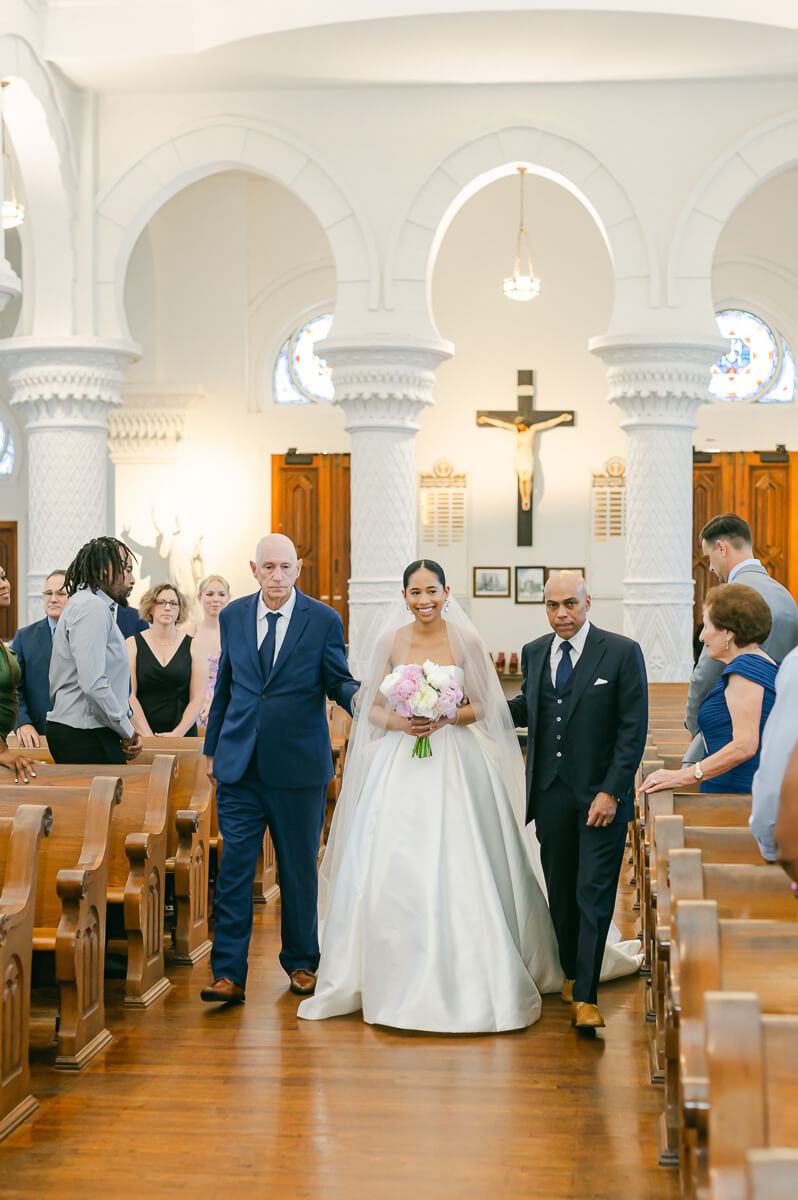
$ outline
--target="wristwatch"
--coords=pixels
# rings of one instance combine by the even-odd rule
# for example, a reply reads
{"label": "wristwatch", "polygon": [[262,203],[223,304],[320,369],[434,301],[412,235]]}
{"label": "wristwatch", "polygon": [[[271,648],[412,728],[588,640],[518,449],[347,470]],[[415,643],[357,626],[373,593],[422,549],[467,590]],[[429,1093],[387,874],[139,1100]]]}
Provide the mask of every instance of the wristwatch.
{"label": "wristwatch", "polygon": [[696,781],[700,781],[703,777],[704,773],[701,767],[701,762],[696,762],[694,769],[694,776]]}

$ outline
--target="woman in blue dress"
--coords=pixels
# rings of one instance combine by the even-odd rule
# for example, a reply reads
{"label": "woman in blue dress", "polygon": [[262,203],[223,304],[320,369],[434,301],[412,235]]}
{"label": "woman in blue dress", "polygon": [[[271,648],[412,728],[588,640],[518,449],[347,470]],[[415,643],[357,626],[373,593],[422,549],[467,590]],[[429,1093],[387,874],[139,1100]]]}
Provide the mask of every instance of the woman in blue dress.
{"label": "woman in blue dress", "polygon": [[676,771],[656,770],[642,784],[641,790],[648,792],[684,787],[699,780],[701,792],[750,794],[753,777],[759,763],[761,735],[775,700],[775,681],[778,665],[760,648],[770,631],[772,619],[767,603],[755,590],[740,584],[724,584],[709,590],[705,600],[701,638],[709,657],[725,664],[722,675],[701,704],[698,716],[699,729],[704,739],[707,754],[701,761]]}

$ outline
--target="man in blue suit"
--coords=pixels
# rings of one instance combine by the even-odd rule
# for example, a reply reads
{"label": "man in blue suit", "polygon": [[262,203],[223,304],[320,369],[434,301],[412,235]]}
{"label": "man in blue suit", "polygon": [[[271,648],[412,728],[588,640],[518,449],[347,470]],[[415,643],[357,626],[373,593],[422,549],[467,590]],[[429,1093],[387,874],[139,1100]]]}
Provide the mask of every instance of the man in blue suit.
{"label": "man in blue suit", "polygon": [[214,903],[215,937],[211,960],[214,984],[201,990],[203,1001],[241,1003],[245,997],[248,949],[252,930],[254,874],[265,831],[268,827],[275,847],[280,884],[282,949],[280,959],[294,993],[305,995],[314,992],[319,955],[317,919],[317,860],[327,787],[333,773],[325,696],[351,712],[358,686],[347,668],[341,619],[333,609],[304,595],[294,587],[303,565],[291,540],[279,533],[261,538],[251,570],[261,590],[229,604],[220,615],[222,653],[205,736],[206,769],[217,785],[217,811],[224,847]]}
{"label": "man in blue suit", "polygon": [[18,709],[15,729],[20,745],[27,748],[39,747],[41,736],[46,734],[46,713],[50,709],[49,674],[53,637],[57,623],[68,597],[64,584],[66,571],[58,569],[49,574],[45,582],[43,596],[45,612],[44,618],[18,630],[11,646],[22,668],[22,676],[17,695]]}

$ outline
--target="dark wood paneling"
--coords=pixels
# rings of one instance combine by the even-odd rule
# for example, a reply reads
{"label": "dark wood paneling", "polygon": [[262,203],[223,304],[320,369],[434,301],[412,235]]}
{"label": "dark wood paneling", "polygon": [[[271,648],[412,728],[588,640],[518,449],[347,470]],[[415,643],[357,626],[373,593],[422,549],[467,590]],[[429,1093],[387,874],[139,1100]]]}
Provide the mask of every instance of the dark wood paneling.
{"label": "dark wood paneling", "polygon": [[349,455],[330,454],[326,455],[306,455],[307,462],[295,462],[282,455],[272,455],[272,529],[285,533],[294,541],[303,564],[299,585],[305,593],[334,607],[343,620],[345,634],[348,627],[348,582],[350,570],[350,476]]}
{"label": "dark wood paneling", "polygon": [[18,609],[19,601],[17,560],[18,540],[17,522],[0,522],[0,564],[4,567],[11,586],[11,602],[9,607],[0,608],[0,639],[11,640],[16,632],[18,623]]}

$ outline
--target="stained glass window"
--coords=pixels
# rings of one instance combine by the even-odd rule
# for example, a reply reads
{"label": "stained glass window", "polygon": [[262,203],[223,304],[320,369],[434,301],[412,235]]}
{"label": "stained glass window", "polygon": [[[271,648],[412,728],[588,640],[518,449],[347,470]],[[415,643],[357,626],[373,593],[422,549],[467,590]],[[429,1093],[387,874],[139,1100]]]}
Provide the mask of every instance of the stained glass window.
{"label": "stained glass window", "polygon": [[12,474],[14,468],[15,456],[15,448],[13,438],[4,424],[0,420],[0,476],[8,476]]}
{"label": "stained glass window", "polygon": [[726,309],[716,314],[718,327],[722,335],[730,340],[730,349],[713,366],[709,392],[714,399],[727,402],[748,401],[765,403],[794,401],[796,391],[796,367],[794,357],[784,338],[753,313],[738,309]]}
{"label": "stained glass window", "polygon": [[323,339],[328,335],[333,319],[333,314],[327,313],[316,317],[305,323],[284,342],[278,355],[273,374],[273,394],[276,403],[306,404],[321,401],[331,402],[334,398],[334,389],[331,369],[323,358],[315,353],[315,343]]}

